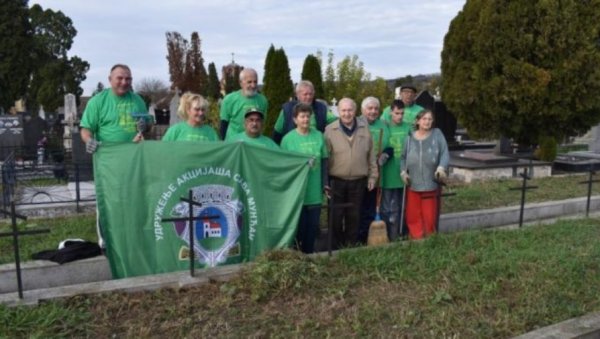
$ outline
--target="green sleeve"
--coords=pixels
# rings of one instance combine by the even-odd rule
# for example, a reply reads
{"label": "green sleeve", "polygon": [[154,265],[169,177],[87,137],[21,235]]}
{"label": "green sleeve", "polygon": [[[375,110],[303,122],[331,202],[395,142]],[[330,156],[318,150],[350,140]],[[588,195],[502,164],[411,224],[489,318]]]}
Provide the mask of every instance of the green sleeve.
{"label": "green sleeve", "polygon": [[98,109],[97,100],[91,99],[88,103],[85,110],[81,121],[80,126],[89,130],[95,135],[96,135],[98,127]]}
{"label": "green sleeve", "polygon": [[274,130],[279,133],[283,133],[284,123],[284,112],[285,111],[281,110],[274,126]]}
{"label": "green sleeve", "polygon": [[391,121],[391,106],[387,106],[384,110],[381,116],[381,119],[385,121]]}
{"label": "green sleeve", "polygon": [[164,135],[161,140],[164,141],[175,141],[176,139],[176,125],[172,125],[174,126],[169,127]]}
{"label": "green sleeve", "polygon": [[322,142],[322,149],[321,151],[322,157],[320,158],[325,159],[329,157],[328,152],[326,145],[326,143],[325,138],[323,134],[321,134]]}
{"label": "green sleeve", "polygon": [[230,96],[234,94],[228,94],[223,100],[221,104],[220,113],[220,120],[229,121],[231,118],[231,103],[232,99],[233,98]]}
{"label": "green sleeve", "polygon": [[328,110],[326,116],[326,123],[327,125],[337,120],[339,118],[333,114],[330,110]]}

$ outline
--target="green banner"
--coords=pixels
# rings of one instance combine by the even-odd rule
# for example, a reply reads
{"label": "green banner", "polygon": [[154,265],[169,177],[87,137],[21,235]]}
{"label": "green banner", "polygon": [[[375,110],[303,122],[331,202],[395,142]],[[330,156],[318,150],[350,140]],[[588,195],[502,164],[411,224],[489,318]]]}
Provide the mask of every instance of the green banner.
{"label": "green banner", "polygon": [[[189,268],[190,247],[194,249],[197,268],[249,261],[262,252],[270,249],[289,247],[293,242],[308,175],[308,157],[240,142],[220,142],[210,143],[145,141],[139,144],[103,144],[95,154],[94,167],[98,210],[113,278],[119,278],[184,270]],[[203,205],[192,210],[194,216],[207,218],[196,221],[191,229],[187,222],[161,222],[166,218],[188,217],[189,204],[179,199],[188,197],[190,189],[195,200]],[[193,246],[189,246],[189,231],[194,230],[195,241]]]}

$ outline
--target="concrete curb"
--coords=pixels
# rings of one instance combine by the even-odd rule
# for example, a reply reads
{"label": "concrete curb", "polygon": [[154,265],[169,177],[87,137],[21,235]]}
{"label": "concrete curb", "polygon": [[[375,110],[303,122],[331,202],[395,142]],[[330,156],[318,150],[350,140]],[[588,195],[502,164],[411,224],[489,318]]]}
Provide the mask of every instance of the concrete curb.
{"label": "concrete curb", "polygon": [[527,333],[516,337],[513,339],[527,339],[550,338],[563,338],[594,339],[600,337],[600,312],[599,312],[568,320],[533,331]]}
{"label": "concrete curb", "polygon": [[[440,216],[440,232],[448,232],[479,229],[497,227],[518,224],[520,208],[519,206],[513,206],[500,208],[444,214]],[[584,197],[565,200],[526,204],[524,210],[523,221],[529,223],[550,219],[559,218],[576,215],[584,215],[586,210],[587,198]],[[590,212],[595,212],[600,210],[600,196],[593,196],[590,200]]]}
{"label": "concrete curb", "polygon": [[178,288],[206,283],[210,281],[226,281],[238,274],[244,265],[238,264],[197,271],[193,277],[186,271],[154,275],[112,280],[108,280],[72,285],[49,288],[37,289],[24,292],[24,298],[20,300],[17,292],[0,294],[0,303],[9,306],[32,305],[36,305],[41,301],[70,297],[78,295],[95,294],[107,292],[126,292],[149,291],[164,288]]}

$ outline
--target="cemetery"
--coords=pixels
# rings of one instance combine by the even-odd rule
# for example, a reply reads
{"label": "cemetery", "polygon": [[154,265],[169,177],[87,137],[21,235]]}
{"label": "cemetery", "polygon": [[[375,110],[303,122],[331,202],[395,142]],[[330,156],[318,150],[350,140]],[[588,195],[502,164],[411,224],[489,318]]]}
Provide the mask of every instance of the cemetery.
{"label": "cemetery", "polygon": [[[95,213],[95,192],[91,168],[91,157],[85,153],[78,135],[76,109],[72,109],[58,126],[47,127],[43,122],[24,124],[19,120],[33,120],[21,117],[0,117],[7,129],[6,137],[0,134],[1,149],[7,151],[2,166],[4,211],[10,211],[10,201],[16,203],[15,216],[50,217]],[[536,224],[546,220],[554,220],[593,214],[600,209],[600,199],[592,193],[595,153],[587,151],[571,152],[557,157],[557,163],[540,162],[532,159],[530,155],[516,155],[512,153],[497,155],[494,149],[497,144],[488,141],[480,142],[469,140],[464,131],[457,131],[455,126],[453,131],[445,135],[451,139],[451,179],[461,185],[468,185],[497,179],[512,180],[525,193],[528,180],[551,177],[553,171],[577,173],[583,184],[588,183],[590,190],[578,197],[538,203],[519,203],[517,194],[509,207],[447,213],[442,212],[439,222],[439,232],[446,233],[476,229],[518,227],[524,224]],[[244,270],[243,265],[233,265],[216,268],[151,276],[113,280],[107,260],[103,255],[60,265],[49,261],[30,261],[26,258],[18,258],[15,264],[0,265],[0,302],[7,305],[19,305],[36,304],[43,300],[50,300],[83,294],[91,294],[115,291],[133,292],[169,288],[190,288],[216,281],[233,281]],[[30,140],[54,134],[57,129],[63,133],[63,154],[52,157],[50,150],[40,152],[41,145]],[[28,237],[36,237],[52,229],[35,229],[30,231],[19,231],[19,241],[29,241]],[[451,127],[457,125],[449,113],[440,109],[436,114],[446,114],[445,120],[438,115],[439,120],[448,122]],[[327,251],[327,226],[322,229],[323,234],[319,241],[321,250]],[[588,161],[587,166],[576,162],[581,159]],[[568,163],[570,167],[562,165],[561,161]]]}
{"label": "cemetery", "polygon": [[[129,25],[126,34],[110,15],[65,2],[58,11],[26,0],[2,4],[0,104],[0,337],[269,337],[600,338],[600,308],[597,287],[600,282],[600,178],[600,72],[593,71],[600,60],[597,23],[600,18],[600,1],[430,2],[396,9],[389,3],[349,3],[345,6],[252,4],[252,12],[245,6],[207,6],[201,2],[175,6],[151,3],[136,9],[146,25]],[[281,137],[294,126],[299,134],[315,136],[287,149]],[[353,233],[359,220],[343,218],[367,214],[368,241]],[[332,140],[332,126],[341,144],[350,146],[350,162]],[[187,29],[217,19],[217,23],[183,35],[172,28]],[[254,138],[235,143],[227,139],[237,133]],[[392,113],[382,123],[377,115],[389,105]],[[260,48],[267,50],[263,64],[256,53]],[[361,18],[384,18],[375,25]],[[88,45],[74,44],[78,33]],[[83,83],[98,82],[93,92]],[[305,25],[308,17],[323,25]],[[270,142],[268,149],[253,142]],[[403,206],[398,217],[392,209]]]}

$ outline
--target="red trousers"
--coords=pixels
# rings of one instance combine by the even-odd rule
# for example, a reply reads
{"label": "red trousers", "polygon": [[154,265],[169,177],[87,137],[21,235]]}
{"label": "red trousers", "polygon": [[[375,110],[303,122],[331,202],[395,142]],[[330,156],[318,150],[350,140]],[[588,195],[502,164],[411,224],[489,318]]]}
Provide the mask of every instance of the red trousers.
{"label": "red trousers", "polygon": [[411,239],[420,239],[435,232],[436,220],[438,207],[437,190],[421,192],[415,192],[408,188],[406,200],[406,221],[409,231]]}

